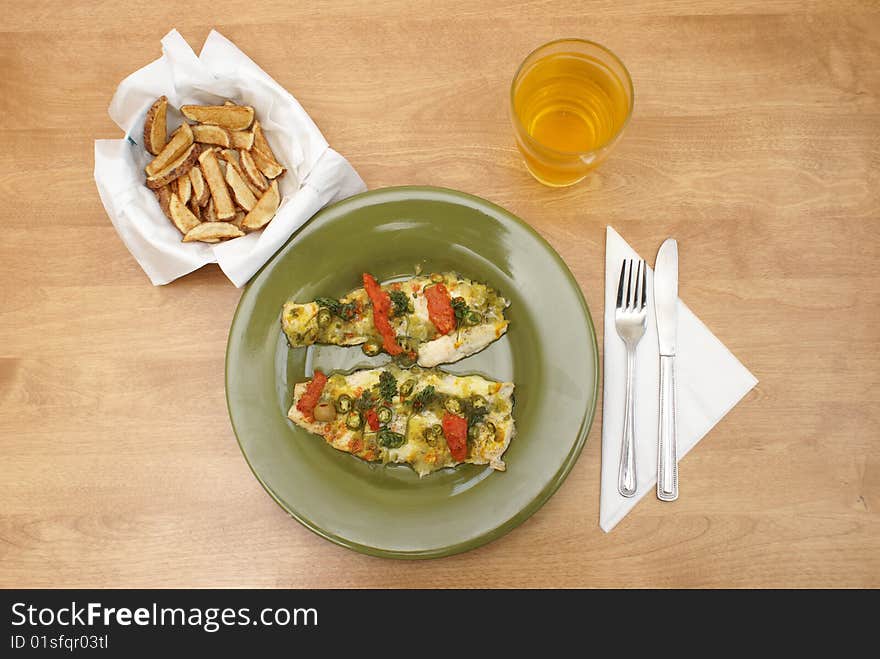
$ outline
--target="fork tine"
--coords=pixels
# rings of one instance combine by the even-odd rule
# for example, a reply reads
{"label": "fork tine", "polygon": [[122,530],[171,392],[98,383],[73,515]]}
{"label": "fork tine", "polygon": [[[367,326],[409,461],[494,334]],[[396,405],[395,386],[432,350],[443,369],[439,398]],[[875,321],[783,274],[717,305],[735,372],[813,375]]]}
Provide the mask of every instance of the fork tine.
{"label": "fork tine", "polygon": [[636,310],[643,310],[645,307],[644,277],[645,273],[646,265],[644,260],[639,260],[639,267],[637,275],[637,290],[635,304]]}
{"label": "fork tine", "polygon": [[642,280],[641,275],[642,262],[639,260],[633,262],[635,269],[632,274],[633,289],[632,310],[637,311],[639,307],[639,301],[643,297],[639,291],[639,282]]}
{"label": "fork tine", "polygon": [[626,264],[626,259],[624,259],[621,265],[621,269],[618,287],[617,292],[617,308],[622,308],[623,297],[624,283],[625,272]]}
{"label": "fork tine", "polygon": [[623,305],[624,309],[629,309],[631,296],[630,292],[631,284],[631,273],[632,263],[630,259],[626,259],[626,279],[625,292],[624,296]]}
{"label": "fork tine", "polygon": [[644,261],[642,261],[642,270],[641,293],[641,308],[645,309],[647,305],[646,296],[646,265]]}

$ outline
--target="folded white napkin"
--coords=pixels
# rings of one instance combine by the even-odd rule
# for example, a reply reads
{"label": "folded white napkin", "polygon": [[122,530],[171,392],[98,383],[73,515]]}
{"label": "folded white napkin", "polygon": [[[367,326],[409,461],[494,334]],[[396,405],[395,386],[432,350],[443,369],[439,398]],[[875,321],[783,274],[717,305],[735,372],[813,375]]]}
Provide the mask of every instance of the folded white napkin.
{"label": "folded white napkin", "polygon": [[[658,422],[659,414],[659,351],[653,297],[653,269],[647,270],[648,312],[646,332],[637,347],[634,396],[635,412],[635,439],[638,487],[635,497],[625,498],[618,493],[617,484],[624,411],[625,365],[625,347],[616,330],[614,317],[621,264],[627,258],[639,259],[639,255],[609,226],[606,237],[604,349],[604,385],[600,527],[607,533],[627,514],[646,493],[655,496],[656,488]],[[679,461],[757,383],[756,379],[679,299],[676,365],[678,453]],[[687,497],[687,467],[680,468],[680,497]],[[687,258],[687,244],[679,248],[683,258]],[[671,513],[675,503],[665,503]]]}
{"label": "folded white napkin", "polygon": [[[242,286],[286,240],[324,205],[367,189],[351,165],[328,145],[320,131],[295,98],[222,35],[212,29],[198,57],[175,29],[162,38],[163,56],[127,77],[117,88],[108,113],[126,134],[126,139],[95,141],[95,179],[104,207],[124,243],[155,285],[165,284],[208,263],[217,262],[236,287]],[[219,244],[182,243],[180,233],[163,214],[153,193],[144,186],[144,167],[152,157],[143,149],[143,127],[147,110],[158,96],[167,96],[169,131],[182,121],[176,109],[185,104],[222,104],[226,99],[252,106],[276,155],[288,171],[279,181],[282,201],[274,220],[262,231]]]}

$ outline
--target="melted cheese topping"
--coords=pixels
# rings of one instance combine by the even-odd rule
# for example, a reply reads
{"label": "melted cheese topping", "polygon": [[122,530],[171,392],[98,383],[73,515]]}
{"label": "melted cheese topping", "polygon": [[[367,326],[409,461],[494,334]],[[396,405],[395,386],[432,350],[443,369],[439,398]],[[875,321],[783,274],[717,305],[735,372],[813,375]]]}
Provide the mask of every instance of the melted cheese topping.
{"label": "melted cheese topping", "polygon": [[[451,363],[478,352],[507,332],[508,322],[504,317],[504,311],[509,302],[484,284],[476,283],[452,273],[445,273],[434,278],[422,276],[383,286],[383,290],[402,292],[412,308],[408,313],[391,317],[390,321],[400,345],[410,346],[417,352],[419,366],[430,367],[444,363]],[[362,344],[377,337],[368,296],[363,289],[357,289],[339,300],[340,304],[353,303],[359,306],[355,316],[347,320],[331,314],[324,314],[325,324],[319,324],[319,313],[322,307],[316,302],[303,303],[286,302],[282,312],[282,326],[292,348],[320,343],[347,346]],[[452,298],[461,297],[465,302],[469,310],[478,316],[479,322],[474,325],[460,323],[458,329],[447,335],[439,335],[430,318],[424,289],[434,284],[437,278],[441,278]]]}
{"label": "melted cheese topping", "polygon": [[[432,436],[429,429],[440,425],[445,412],[440,401],[451,398],[463,403],[479,396],[486,404],[487,414],[475,423],[480,432],[468,441],[467,463],[488,464],[496,470],[506,469],[502,457],[516,432],[512,415],[514,384],[495,382],[476,375],[458,376],[435,370],[404,370],[390,364],[385,368],[357,371],[348,375],[334,374],[329,377],[320,401],[338,406],[341,395],[356,400],[368,392],[377,400],[380,374],[385,371],[393,375],[399,392],[391,400],[376,403],[392,408],[392,419],[384,428],[403,436],[402,445],[395,447],[380,445],[381,433],[371,430],[365,422],[355,430],[346,425],[346,414],[337,413],[336,418],[328,422],[308,422],[295,406],[307,388],[308,382],[295,385],[293,401],[287,416],[296,424],[322,437],[336,449],[353,454],[365,460],[410,464],[421,477],[442,468],[459,464],[452,457],[442,434]],[[433,387],[437,395],[434,403],[422,409],[415,409],[412,402],[414,396],[429,386]],[[409,381],[413,383],[412,392],[404,398],[399,395],[400,385]]]}

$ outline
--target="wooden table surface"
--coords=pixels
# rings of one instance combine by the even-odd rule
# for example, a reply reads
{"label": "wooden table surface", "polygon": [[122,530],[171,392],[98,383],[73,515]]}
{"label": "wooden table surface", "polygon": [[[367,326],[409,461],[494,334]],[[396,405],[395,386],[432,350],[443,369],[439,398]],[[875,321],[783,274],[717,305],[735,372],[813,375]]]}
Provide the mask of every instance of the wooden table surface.
{"label": "wooden table surface", "polygon": [[[408,2],[401,0],[322,2],[167,2],[118,4],[39,0],[5,13],[0,42],[0,188],[6,211],[0,247],[0,586],[535,587],[879,587],[880,581],[880,9],[875,2],[582,2]],[[240,294],[213,265],[164,287],[153,287],[120,241],[102,207],[93,180],[93,139],[122,137],[106,112],[116,84],[160,54],[160,38],[175,26],[196,50],[215,26],[297,97],[334,147],[350,159],[370,188],[404,184],[444,185],[486,197],[530,222],[559,252],[575,273],[601,331],[605,225],[611,225],[651,261],[663,238],[676,235],[681,245],[681,297],[761,382],[681,464],[682,496],[673,506],[648,497],[609,535],[598,528],[601,414],[595,419],[586,448],[565,484],[536,515],[500,540],[463,555],[422,563],[369,558],[335,546],[295,523],[267,496],[244,462],[228,421],[223,388],[226,334]],[[507,116],[507,88],[516,66],[533,47],[559,36],[583,36],[606,44],[623,58],[634,78],[636,101],[632,125],[610,160],[583,184],[562,190],[544,188],[529,177],[516,154]]]}

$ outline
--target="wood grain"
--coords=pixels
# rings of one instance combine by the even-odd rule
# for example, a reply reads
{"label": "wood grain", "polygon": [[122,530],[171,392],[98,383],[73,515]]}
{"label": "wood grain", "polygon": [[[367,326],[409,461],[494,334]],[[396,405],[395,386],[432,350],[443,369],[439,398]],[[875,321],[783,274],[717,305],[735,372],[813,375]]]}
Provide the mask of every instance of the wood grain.
{"label": "wood grain", "polygon": [[[0,587],[163,586],[880,587],[880,132],[880,14],[874,2],[472,2],[410,3],[403,0],[233,3],[222,0],[157,3],[147,14],[139,5],[41,0],[6,13],[0,41],[0,193],[7,206],[0,262]],[[165,287],[153,288],[112,230],[93,183],[93,139],[121,137],[105,111],[118,81],[160,54],[159,39],[174,26],[198,49],[211,27],[219,29],[300,99],[333,146],[349,158],[371,188],[402,184],[430,184],[462,189],[499,203],[530,222],[563,256],[580,283],[596,319],[601,318],[605,225],[612,224],[641,254],[652,256],[667,234],[680,239],[682,298],[762,381],[681,464],[682,498],[672,506],[647,498],[609,535],[597,528],[601,418],[597,418],[582,456],[561,490],[522,527],[486,547],[445,560],[405,563],[362,557],[322,540],[283,514],[250,474],[230,430],[223,391],[224,343],[239,293],[213,265]],[[631,68],[637,105],[629,131],[610,160],[585,183],[566,190],[545,189],[529,178],[516,154],[507,117],[507,88],[515,67],[532,48],[554,37],[589,37],[613,48]]]}

